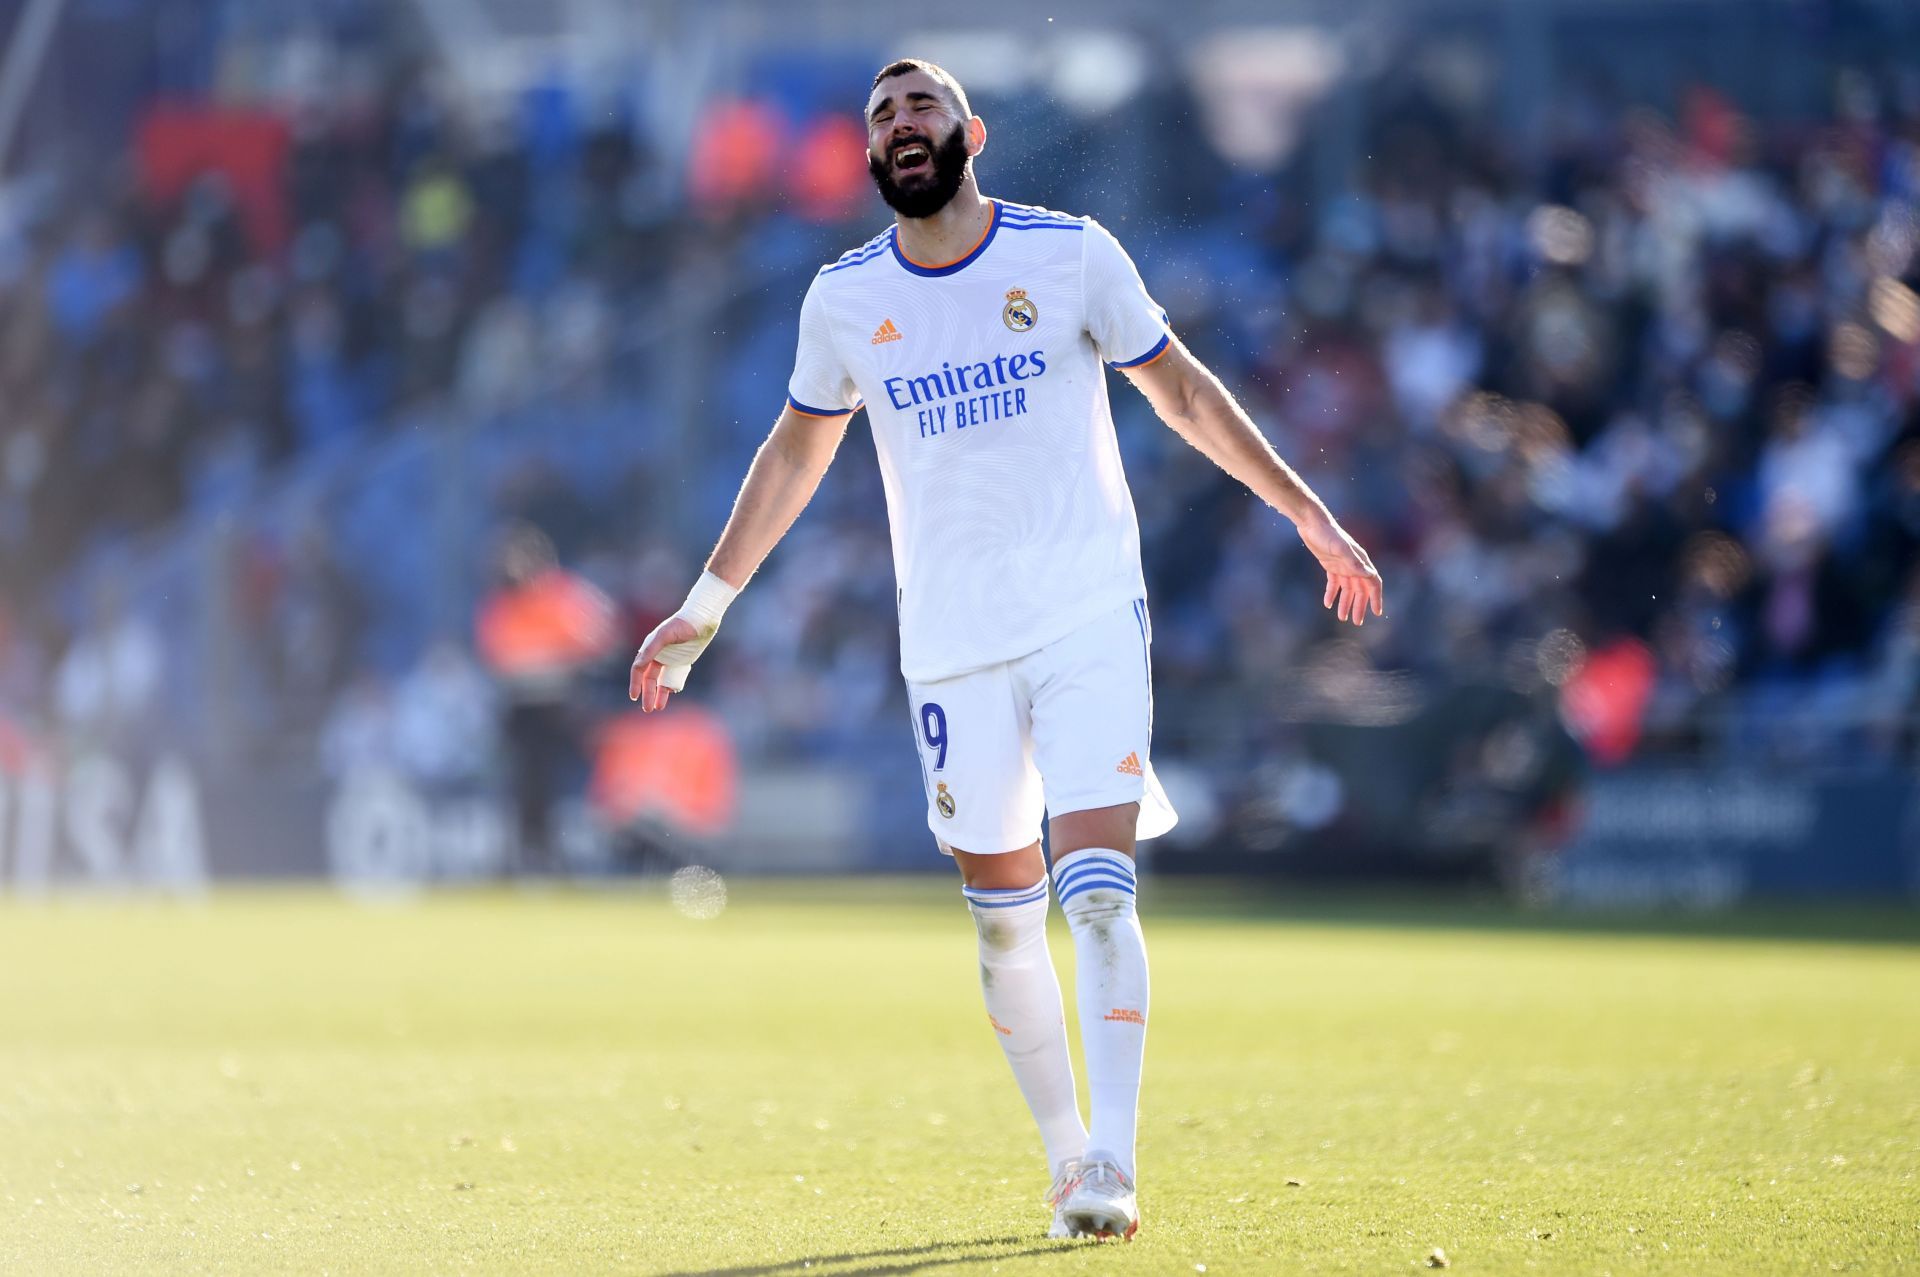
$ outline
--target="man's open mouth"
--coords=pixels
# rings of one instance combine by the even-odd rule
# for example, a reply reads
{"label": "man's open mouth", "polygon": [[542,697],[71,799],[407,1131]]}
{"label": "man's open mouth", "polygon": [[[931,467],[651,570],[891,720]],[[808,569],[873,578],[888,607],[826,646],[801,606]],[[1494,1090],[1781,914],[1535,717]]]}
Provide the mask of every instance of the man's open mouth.
{"label": "man's open mouth", "polygon": [[915,171],[924,167],[930,162],[931,156],[929,147],[925,143],[912,142],[896,147],[892,154],[895,171],[902,173]]}

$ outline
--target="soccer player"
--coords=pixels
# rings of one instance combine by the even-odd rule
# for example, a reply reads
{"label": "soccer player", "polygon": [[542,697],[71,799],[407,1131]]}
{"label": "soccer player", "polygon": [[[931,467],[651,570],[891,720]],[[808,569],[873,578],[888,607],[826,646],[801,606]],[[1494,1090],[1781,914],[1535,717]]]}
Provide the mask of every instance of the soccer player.
{"label": "soccer player", "polygon": [[[865,405],[879,457],[891,528],[904,673],[935,840],[957,863],[977,932],[987,1017],[1039,1127],[1052,1175],[1053,1236],[1132,1236],[1140,1222],[1134,1186],[1137,1105],[1149,1004],[1147,960],[1136,910],[1135,842],[1163,834],[1176,820],[1150,765],[1150,629],[1135,516],[1112,425],[1102,360],[1125,373],[1170,428],[1289,520],[1327,574],[1323,603],[1355,626],[1383,610],[1382,581],[1367,555],[1272,448],[1222,385],[1177,339],[1120,244],[1097,221],[983,196],[973,167],[988,134],[952,75],[924,60],[898,60],[877,73],[866,107],[870,173],[896,218],[885,231],[821,268],[804,298],[787,404],[752,464],[717,545],[683,606],[646,638],[631,667],[629,693],[647,712],[663,707],[714,635],[726,608],[809,501],[843,438],[850,413]],[[1048,872],[1039,841],[1048,816],[1054,890],[1072,933],[1092,1124],[1081,1125],[1057,978],[1047,949]]]}

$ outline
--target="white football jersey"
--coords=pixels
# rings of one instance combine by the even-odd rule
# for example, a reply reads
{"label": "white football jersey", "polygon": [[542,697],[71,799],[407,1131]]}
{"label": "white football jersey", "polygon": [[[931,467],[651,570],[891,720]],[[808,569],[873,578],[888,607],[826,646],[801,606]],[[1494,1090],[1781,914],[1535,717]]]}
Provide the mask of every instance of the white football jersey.
{"label": "white football jersey", "polygon": [[832,417],[865,405],[876,445],[888,507],[898,590],[903,674],[917,683],[934,681],[1026,655],[1144,594],[1137,522],[1112,423],[1102,359],[1124,369],[1159,358],[1171,340],[1165,312],[1150,298],[1130,258],[1111,234],[1093,220],[996,200],[983,238],[962,259],[936,267],[913,262],[901,251],[894,227],[821,269],[804,300],[789,405],[800,413]]}

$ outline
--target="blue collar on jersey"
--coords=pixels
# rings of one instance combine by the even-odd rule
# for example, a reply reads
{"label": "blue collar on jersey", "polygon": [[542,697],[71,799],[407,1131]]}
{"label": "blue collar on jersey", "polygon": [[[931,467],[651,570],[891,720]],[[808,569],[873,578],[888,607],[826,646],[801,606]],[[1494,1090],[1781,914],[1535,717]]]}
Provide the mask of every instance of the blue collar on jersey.
{"label": "blue collar on jersey", "polygon": [[989,199],[990,211],[989,226],[981,239],[967,254],[953,262],[940,266],[924,266],[911,261],[902,251],[899,245],[897,224],[889,233],[889,241],[894,257],[903,268],[914,274],[927,277],[937,277],[955,273],[963,269],[982,254],[995,237],[1001,221],[1002,208],[999,200]]}

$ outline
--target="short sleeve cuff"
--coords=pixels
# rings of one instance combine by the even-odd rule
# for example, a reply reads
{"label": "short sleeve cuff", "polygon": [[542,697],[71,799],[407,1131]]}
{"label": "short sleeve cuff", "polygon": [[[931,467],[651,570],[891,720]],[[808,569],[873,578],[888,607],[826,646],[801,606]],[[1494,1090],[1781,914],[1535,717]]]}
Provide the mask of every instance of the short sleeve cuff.
{"label": "short sleeve cuff", "polygon": [[1129,360],[1112,362],[1111,366],[1117,369],[1126,369],[1144,366],[1151,363],[1165,353],[1170,344],[1171,332],[1164,332],[1153,346],[1137,357]]}
{"label": "short sleeve cuff", "polygon": [[853,408],[829,408],[815,407],[802,402],[789,394],[786,401],[791,409],[803,415],[818,417],[835,417],[848,415],[857,409],[858,405]]}

